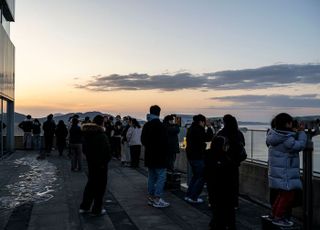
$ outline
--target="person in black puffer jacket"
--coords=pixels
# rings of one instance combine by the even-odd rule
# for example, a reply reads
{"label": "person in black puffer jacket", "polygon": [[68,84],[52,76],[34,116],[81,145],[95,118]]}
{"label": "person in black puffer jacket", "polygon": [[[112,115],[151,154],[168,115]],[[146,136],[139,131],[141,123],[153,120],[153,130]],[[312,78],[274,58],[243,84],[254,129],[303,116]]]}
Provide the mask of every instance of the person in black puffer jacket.
{"label": "person in black puffer jacket", "polygon": [[92,210],[91,210],[94,215],[101,215],[106,213],[106,211],[103,207],[103,199],[106,188],[107,182],[108,164],[111,158],[111,151],[109,139],[105,133],[104,126],[104,116],[98,115],[93,119],[93,123],[83,125],[82,129],[84,138],[84,147],[83,149],[86,156],[87,161],[88,165],[88,181],[86,185],[84,190],[82,203],[81,202],[79,213],[84,213],[89,212],[92,204]]}

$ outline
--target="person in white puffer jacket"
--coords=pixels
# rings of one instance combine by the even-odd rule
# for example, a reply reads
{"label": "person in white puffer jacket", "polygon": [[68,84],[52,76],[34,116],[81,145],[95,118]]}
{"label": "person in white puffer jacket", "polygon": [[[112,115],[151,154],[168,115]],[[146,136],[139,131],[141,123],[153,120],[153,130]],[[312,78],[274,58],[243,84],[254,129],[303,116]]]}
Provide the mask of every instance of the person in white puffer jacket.
{"label": "person in white puffer jacket", "polygon": [[295,130],[292,126],[293,122],[293,118],[287,113],[279,113],[274,119],[274,128],[269,130],[267,134],[266,143],[269,149],[269,160],[268,158],[269,166],[268,174],[269,180],[269,187],[272,189],[278,189],[278,194],[272,206],[273,224],[280,226],[289,227],[293,225],[288,216],[291,212],[295,198],[295,190],[302,189],[302,184],[300,178],[300,167],[299,152],[305,148],[307,137],[304,131],[304,127],[302,125]]}
{"label": "person in white puffer jacket", "polygon": [[126,135],[127,141],[129,145],[130,149],[131,162],[130,166],[134,168],[135,168],[139,167],[139,163],[141,151],[141,144],[142,146],[141,139],[141,135],[142,129],[139,123],[136,119],[133,118],[130,123],[130,127],[131,126],[128,130]]}

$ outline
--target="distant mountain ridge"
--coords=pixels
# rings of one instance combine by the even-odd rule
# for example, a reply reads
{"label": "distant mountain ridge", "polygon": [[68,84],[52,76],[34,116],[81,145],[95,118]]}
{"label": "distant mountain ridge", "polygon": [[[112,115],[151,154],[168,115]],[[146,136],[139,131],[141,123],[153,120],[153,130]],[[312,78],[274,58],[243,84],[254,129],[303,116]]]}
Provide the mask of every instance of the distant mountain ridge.
{"label": "distant mountain ridge", "polygon": [[[69,121],[69,118],[76,114],[79,116],[80,120],[83,120],[86,116],[90,117],[90,119],[92,119],[97,115],[111,115],[109,114],[103,113],[96,111],[91,111],[93,112],[89,112],[81,113],[83,112],[71,113],[64,114],[58,113],[54,114],[54,119],[57,123],[59,120],[63,120],[65,123]],[[15,112],[14,116],[15,122],[15,123],[19,124],[21,122],[26,119],[26,115],[19,113]],[[32,118],[36,118],[42,123],[48,118],[46,117],[34,117]]]}
{"label": "distant mountain ridge", "polygon": [[[71,113],[64,114],[58,113],[54,114],[54,119],[56,123],[61,120],[63,120],[65,124],[67,124],[69,120],[69,118],[76,114],[79,115],[80,120],[85,120],[83,119],[87,116],[90,117],[91,121],[96,115],[111,115],[109,114],[103,113],[96,111],[91,111],[93,112],[89,112],[81,113],[83,112]],[[23,136],[23,131],[17,125],[27,118],[26,117],[26,116],[27,115],[16,112],[14,114],[14,130],[15,136]],[[33,117],[33,119],[37,118],[40,122],[42,124],[46,121],[47,117],[46,116],[44,117]]]}

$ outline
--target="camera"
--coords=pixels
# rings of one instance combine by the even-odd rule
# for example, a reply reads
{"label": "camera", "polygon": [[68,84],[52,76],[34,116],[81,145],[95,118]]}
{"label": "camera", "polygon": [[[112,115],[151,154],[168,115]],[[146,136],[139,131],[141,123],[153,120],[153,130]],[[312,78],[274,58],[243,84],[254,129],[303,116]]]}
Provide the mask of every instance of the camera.
{"label": "camera", "polygon": [[182,123],[181,117],[180,117],[175,114],[171,114],[171,115],[173,119],[173,123],[179,126],[181,126],[181,121]]}

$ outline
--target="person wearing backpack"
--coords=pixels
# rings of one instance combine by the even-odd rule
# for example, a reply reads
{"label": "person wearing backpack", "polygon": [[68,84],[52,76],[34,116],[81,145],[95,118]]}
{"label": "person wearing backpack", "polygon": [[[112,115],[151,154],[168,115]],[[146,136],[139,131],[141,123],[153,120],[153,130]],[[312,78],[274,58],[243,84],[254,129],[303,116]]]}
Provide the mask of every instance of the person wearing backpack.
{"label": "person wearing backpack", "polygon": [[213,213],[213,217],[209,226],[214,229],[235,229],[235,209],[238,205],[239,175],[239,168],[240,164],[246,157],[244,146],[245,144],[244,136],[238,128],[238,126],[236,118],[229,114],[228,114],[223,117],[224,128],[220,130],[212,141],[210,150],[207,152],[205,160],[205,176],[208,184],[209,200]]}

